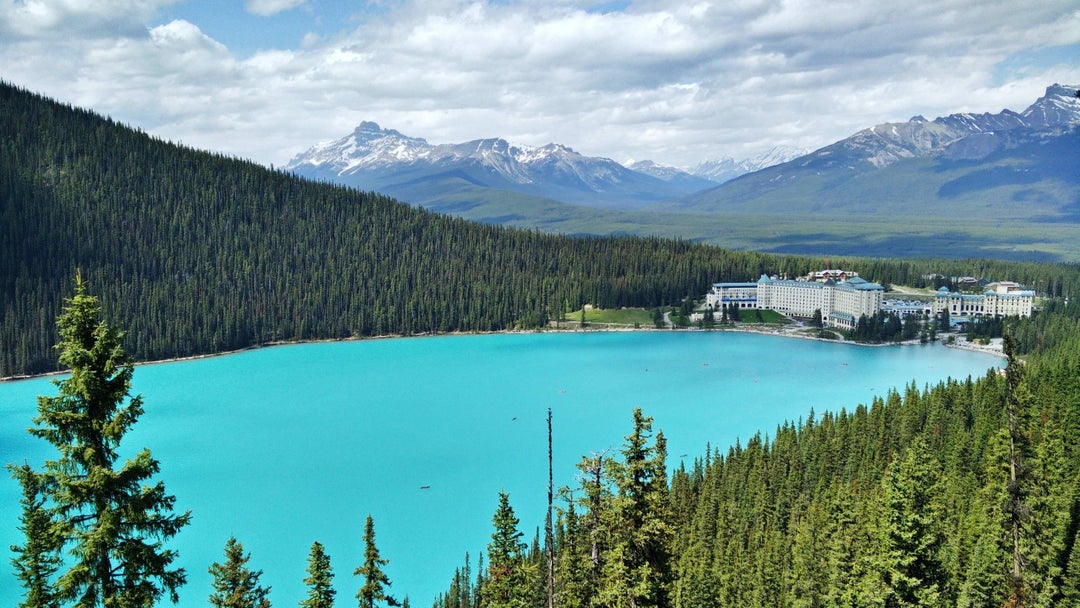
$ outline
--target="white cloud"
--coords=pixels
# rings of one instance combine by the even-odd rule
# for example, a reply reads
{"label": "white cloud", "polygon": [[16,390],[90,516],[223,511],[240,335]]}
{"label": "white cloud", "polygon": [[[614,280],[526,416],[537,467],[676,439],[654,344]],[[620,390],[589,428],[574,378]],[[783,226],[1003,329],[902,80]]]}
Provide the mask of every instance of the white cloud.
{"label": "white cloud", "polygon": [[106,37],[127,34],[145,28],[145,22],[162,7],[174,3],[178,0],[97,0],[90,2],[83,0],[0,0],[0,33],[13,38],[31,38],[57,32],[67,32],[69,36],[91,37],[96,36]]}
{"label": "white cloud", "polygon": [[274,15],[278,13],[298,7],[305,4],[307,0],[246,0],[245,5],[245,10],[250,13],[260,16],[266,17]]}
{"label": "white cloud", "polygon": [[[21,32],[0,42],[0,59],[5,79],[79,105],[85,105],[168,138],[277,165],[314,142],[344,135],[365,118],[438,143],[499,135],[524,144],[563,143],[587,154],[691,166],[706,158],[751,155],[779,144],[817,148],[875,123],[954,112],[1023,109],[1051,82],[1080,83],[1080,61],[1010,65],[1003,76],[1004,60],[1041,45],[1080,45],[1080,14],[1070,0],[1048,0],[1027,7],[996,0],[915,0],[895,9],[870,0],[735,0],[715,3],[644,0],[619,11],[600,13],[581,3],[409,0],[385,5],[354,30],[331,35],[310,33],[296,49],[256,53],[242,60],[192,22],[179,20],[149,28],[145,25],[157,4],[110,0],[111,9],[81,16],[75,2],[0,2],[0,30]],[[65,25],[80,19],[91,25],[72,36]]]}

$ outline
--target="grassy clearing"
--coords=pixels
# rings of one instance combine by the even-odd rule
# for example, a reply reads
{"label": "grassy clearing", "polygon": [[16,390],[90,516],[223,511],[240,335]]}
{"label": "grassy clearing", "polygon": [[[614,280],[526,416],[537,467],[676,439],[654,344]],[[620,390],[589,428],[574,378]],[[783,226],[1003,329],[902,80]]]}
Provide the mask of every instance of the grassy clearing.
{"label": "grassy clearing", "polygon": [[[584,312],[587,325],[597,326],[640,327],[649,328],[654,327],[652,312],[648,310],[637,308],[625,308],[621,309],[589,309]],[[572,327],[580,322],[582,310],[566,313],[566,320],[560,325]]]}
{"label": "grassy clearing", "polygon": [[773,310],[762,310],[760,311],[762,318],[762,323],[769,324],[778,324],[780,325],[787,324],[791,321],[787,317]]}

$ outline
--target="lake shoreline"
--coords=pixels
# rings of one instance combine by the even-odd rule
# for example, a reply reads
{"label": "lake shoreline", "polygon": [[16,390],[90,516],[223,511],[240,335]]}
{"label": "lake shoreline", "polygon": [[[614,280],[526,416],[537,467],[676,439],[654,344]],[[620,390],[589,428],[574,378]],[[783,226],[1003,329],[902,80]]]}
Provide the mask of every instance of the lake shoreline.
{"label": "lake shoreline", "polygon": [[[864,347],[892,347],[920,345],[918,340],[896,343],[863,343],[840,339],[829,339],[812,336],[771,326],[750,325],[746,326],[713,328],[709,329],[690,327],[682,329],[638,327],[570,328],[551,328],[528,330],[509,330],[468,332],[464,331],[417,334],[394,334],[340,338],[293,340],[280,340],[233,350],[153,360],[135,362],[135,366],[144,366],[198,360],[232,355],[260,349],[278,346],[356,342],[360,341],[433,337],[561,333],[620,332],[668,332],[675,331],[748,333]],[[998,357],[1005,357],[1000,350],[973,344],[965,341],[945,345],[946,347],[986,354]],[[14,382],[66,375],[67,369],[45,373],[0,377],[0,383]],[[806,329],[801,326],[794,329]]]}

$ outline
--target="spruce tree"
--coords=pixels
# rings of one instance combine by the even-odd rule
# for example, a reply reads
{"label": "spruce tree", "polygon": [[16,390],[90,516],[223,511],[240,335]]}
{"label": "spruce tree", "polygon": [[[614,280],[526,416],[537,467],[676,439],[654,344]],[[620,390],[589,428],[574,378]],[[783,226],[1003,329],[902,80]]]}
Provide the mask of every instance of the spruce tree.
{"label": "spruce tree", "polygon": [[25,534],[26,542],[23,546],[12,546],[11,550],[17,555],[12,560],[16,575],[25,589],[24,601],[19,604],[20,608],[59,608],[60,603],[52,584],[52,577],[60,568],[62,561],[58,550],[59,540],[55,536],[55,527],[46,509],[40,486],[42,479],[27,464],[19,467],[9,467],[24,491],[21,503],[23,510],[20,529]]}
{"label": "spruce tree", "polygon": [[488,558],[487,576],[480,589],[480,607],[485,608],[508,608],[524,606],[529,591],[524,570],[524,558],[525,544],[521,542],[522,533],[517,528],[519,522],[509,501],[507,492],[500,492],[498,507],[493,517],[494,532],[487,550]]}
{"label": "spruce tree", "polygon": [[652,418],[644,415],[640,408],[635,408],[633,415],[634,427],[630,435],[625,437],[622,463],[613,463],[612,469],[618,488],[613,510],[612,545],[602,573],[604,581],[600,591],[602,603],[631,606],[668,606],[671,587],[671,549],[674,536],[667,493],[666,461],[666,442],[662,433],[658,433],[653,447],[648,445],[652,430]]}
{"label": "spruce tree", "polygon": [[214,591],[209,597],[210,604],[217,608],[271,608],[268,596],[270,588],[259,585],[262,574],[262,570],[254,571],[246,567],[251,555],[244,553],[243,545],[231,536],[225,546],[225,563],[213,563],[208,570],[213,579],[212,584]]}
{"label": "spruce tree", "polygon": [[35,527],[44,525],[45,517],[51,522],[48,533],[28,541],[25,550],[67,551],[70,557],[53,585],[56,598],[86,608],[101,606],[151,606],[165,593],[175,603],[186,576],[182,568],[170,568],[178,553],[162,546],[189,522],[190,513],[173,514],[175,498],[166,493],[163,482],[151,483],[161,467],[146,448],[120,464],[119,442],[143,412],[142,397],[129,395],[134,365],[122,346],[123,333],[99,319],[101,310],[97,298],[87,295],[81,277],[76,277],[76,292],[58,319],[60,364],[71,369],[71,377],[55,381],[59,396],[38,398],[38,416],[30,433],[53,444],[60,451],[57,459],[47,461],[41,474],[22,469],[23,486],[36,485],[42,497],[35,514]]}
{"label": "spruce tree", "polygon": [[360,608],[375,608],[378,602],[386,602],[386,606],[399,606],[398,601],[387,593],[391,584],[387,575],[383,572],[382,567],[388,564],[390,560],[382,559],[375,543],[375,537],[373,519],[369,514],[366,519],[364,532],[365,554],[364,563],[354,571],[354,576],[362,576],[363,583],[356,595]]}
{"label": "spruce tree", "polygon": [[1028,432],[1029,422],[1030,393],[1024,379],[1024,370],[1015,353],[1015,342],[1011,336],[1005,335],[1003,343],[1008,362],[1005,370],[1006,386],[1005,406],[1008,458],[1005,464],[1007,478],[1005,504],[1006,525],[1012,548],[1012,565],[1010,579],[1010,596],[1005,604],[1011,608],[1018,608],[1027,604],[1030,588],[1025,576],[1027,561],[1024,552],[1028,523],[1031,518],[1031,508],[1028,501],[1034,481],[1029,464],[1032,454]]}
{"label": "spruce tree", "polygon": [[939,557],[943,541],[937,523],[940,516],[940,508],[937,503],[938,488],[936,482],[940,474],[923,439],[917,436],[901,459],[890,466],[884,481],[884,503],[882,531],[881,577],[886,586],[886,602],[888,606],[905,607],[931,607],[940,605],[945,574]]}
{"label": "spruce tree", "polygon": [[312,544],[308,560],[307,576],[303,582],[309,587],[308,597],[300,602],[301,608],[333,608],[336,592],[332,585],[333,573],[329,558],[322,544],[316,541]]}

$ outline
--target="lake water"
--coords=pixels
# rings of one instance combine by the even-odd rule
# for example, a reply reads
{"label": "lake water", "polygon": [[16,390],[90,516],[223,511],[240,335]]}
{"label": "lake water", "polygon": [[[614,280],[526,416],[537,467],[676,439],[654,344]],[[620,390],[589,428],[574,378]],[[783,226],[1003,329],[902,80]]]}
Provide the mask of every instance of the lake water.
{"label": "lake water", "polygon": [[[874,348],[728,332],[597,332],[436,337],[282,346],[193,361],[138,366],[134,391],[144,396],[146,413],[122,443],[126,454],[148,446],[163,465],[161,476],[180,510],[192,509],[194,522],[172,541],[189,576],[179,606],[205,606],[211,590],[207,566],[222,559],[225,540],[234,534],[252,556],[249,566],[261,570],[275,607],[295,606],[307,593],[302,583],[311,542],[322,541],[332,559],[339,604],[350,605],[361,582],[351,573],[363,560],[363,519],[371,513],[394,595],[425,607],[447,584],[468,550],[474,560],[489,542],[498,491],[507,490],[527,541],[543,523],[547,478],[546,412],[553,409],[555,485],[576,485],[576,462],[594,450],[619,449],[630,428],[633,407],[640,406],[669,439],[670,464],[703,456],[707,444],[723,449],[760,431],[770,434],[783,420],[798,420],[810,411],[847,409],[914,381],[920,386],[949,377],[980,376],[1001,359],[939,346]],[[24,431],[36,411],[36,396],[57,394],[49,379],[0,383],[0,463],[39,463],[56,452]],[[0,483],[0,547],[21,543],[17,483],[5,477]],[[11,606],[22,593],[5,556],[0,567],[0,599]]]}

